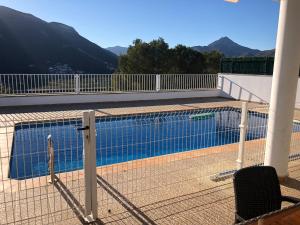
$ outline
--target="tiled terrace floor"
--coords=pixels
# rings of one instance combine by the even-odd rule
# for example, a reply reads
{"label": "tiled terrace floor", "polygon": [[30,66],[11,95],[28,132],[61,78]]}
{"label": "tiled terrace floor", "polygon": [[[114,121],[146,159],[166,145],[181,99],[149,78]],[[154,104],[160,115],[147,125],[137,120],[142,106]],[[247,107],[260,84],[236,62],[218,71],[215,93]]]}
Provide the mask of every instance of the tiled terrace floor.
{"label": "tiled terrace floor", "polygon": [[[199,178],[167,186],[157,186],[153,190],[140,193],[135,197],[126,197],[132,204],[127,204],[127,208],[122,206],[116,199],[121,199],[121,202],[126,202],[120,193],[116,193],[110,194],[111,198],[103,195],[109,195],[104,191],[102,187],[98,186],[99,211],[98,209],[100,220],[96,224],[143,224],[143,222],[147,224],[232,224],[233,220],[234,205],[234,201],[232,185],[232,180],[228,179],[224,181],[214,182],[209,179],[203,178]],[[49,185],[43,188],[30,189],[20,192],[19,196],[15,195],[15,199],[14,207],[1,204],[1,217],[2,221],[6,221],[3,210],[6,210],[10,215],[14,210],[16,221],[20,217],[25,218],[26,210],[31,217],[31,219],[16,222],[18,224],[83,224],[81,220],[75,217],[75,214],[60,193],[58,188]],[[290,163],[289,167],[290,177],[287,183],[282,186],[283,194],[300,197],[300,165],[299,160]],[[74,187],[77,185],[82,187],[82,180],[66,181],[62,179],[71,193],[78,199],[83,199],[83,190],[79,191]],[[25,197],[26,192],[28,201],[23,200],[22,209],[19,208],[19,203],[18,198]],[[28,194],[37,196],[28,198]],[[41,190],[46,191],[39,196]],[[132,205],[136,206],[139,209],[135,209]],[[18,212],[23,210],[23,214]],[[40,214],[40,210],[44,211]],[[137,184],[140,185],[138,180]]]}
{"label": "tiled terrace floor", "polygon": [[[238,144],[231,144],[226,146],[214,147],[204,150],[157,157],[151,159],[139,160],[134,162],[98,168],[98,205],[99,220],[96,224],[141,224],[145,223],[152,224],[233,224],[234,200],[231,178],[216,182],[211,179],[215,174],[228,170],[235,169]],[[74,208],[74,203],[84,205],[84,190],[82,170],[57,175],[59,179],[56,185],[48,184],[47,177],[37,178],[20,181],[13,181],[8,178],[0,180],[0,224],[81,224],[82,208],[78,206]],[[81,110],[88,108],[97,109],[96,116],[183,110],[217,107],[241,107],[241,102],[222,99],[201,99],[203,100],[182,101],[153,104],[140,107],[133,105],[129,107],[108,105],[107,107],[97,104],[86,106],[80,106],[80,110],[74,110],[74,106],[53,106],[49,108],[36,108],[25,108],[23,113],[15,113],[13,109],[7,109],[6,114],[0,115],[1,127],[13,127],[14,123],[19,122],[77,117],[81,115]],[[286,184],[282,185],[282,190],[284,194],[300,197],[300,160],[296,160],[289,163],[290,178]],[[246,164],[253,164],[253,162],[261,162],[263,154],[264,139],[246,142]],[[256,110],[265,112],[268,108],[252,103],[249,107]],[[294,134],[294,145],[291,151],[297,151],[300,146],[298,136]],[[0,138],[2,151],[9,141],[6,135],[5,140]],[[300,115],[296,110],[295,119],[300,119]],[[2,158],[1,165],[5,163]],[[76,211],[78,218],[74,215]]]}

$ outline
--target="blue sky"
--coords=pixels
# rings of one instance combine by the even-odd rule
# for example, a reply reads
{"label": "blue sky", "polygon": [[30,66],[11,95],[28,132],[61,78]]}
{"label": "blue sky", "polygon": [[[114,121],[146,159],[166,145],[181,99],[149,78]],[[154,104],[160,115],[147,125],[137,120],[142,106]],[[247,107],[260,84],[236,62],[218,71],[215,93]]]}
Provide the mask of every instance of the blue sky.
{"label": "blue sky", "polygon": [[275,44],[279,9],[279,2],[270,0],[242,0],[237,4],[232,4],[224,2],[224,0],[0,0],[0,5],[7,6],[25,12],[33,14],[38,17],[49,22],[54,21],[64,23],[73,27],[83,36],[103,47],[116,46],[114,45],[128,46],[134,39],[139,38],[148,41],[161,37],[173,47],[177,44],[184,44],[189,46],[200,45],[206,45],[215,40],[221,37],[226,36],[243,45],[254,48],[263,49],[269,49],[274,48]]}

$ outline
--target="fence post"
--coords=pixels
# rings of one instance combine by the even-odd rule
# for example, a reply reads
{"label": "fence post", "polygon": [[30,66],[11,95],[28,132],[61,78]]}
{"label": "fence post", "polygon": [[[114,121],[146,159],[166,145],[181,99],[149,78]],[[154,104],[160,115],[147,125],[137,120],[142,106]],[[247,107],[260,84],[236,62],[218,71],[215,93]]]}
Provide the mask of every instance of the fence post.
{"label": "fence post", "polygon": [[75,83],[75,93],[78,94],[80,93],[80,77],[77,73],[74,77]]}
{"label": "fence post", "polygon": [[96,159],[95,126],[95,111],[87,111],[83,113],[83,127],[81,128],[83,131],[83,143],[84,167],[85,189],[85,218],[87,222],[92,222],[96,220],[98,216],[97,209],[97,193],[96,170]]}
{"label": "fence post", "polygon": [[224,76],[223,76],[219,74],[217,74],[217,79],[216,83],[217,89],[222,90],[224,89]]}
{"label": "fence post", "polygon": [[160,90],[160,76],[158,73],[156,76],[156,92],[159,92]]}
{"label": "fence post", "polygon": [[47,147],[48,151],[48,155],[49,159],[48,164],[48,168],[50,175],[50,180],[48,182],[52,184],[57,180],[55,180],[54,167],[54,151],[52,137],[51,135],[48,135],[47,139],[48,145]]}
{"label": "fence post", "polygon": [[239,146],[238,157],[236,161],[237,163],[237,168],[238,170],[244,167],[244,149],[246,136],[247,132],[248,124],[248,104],[247,102],[243,102],[242,105],[241,120],[241,124],[239,125],[240,129],[240,137]]}

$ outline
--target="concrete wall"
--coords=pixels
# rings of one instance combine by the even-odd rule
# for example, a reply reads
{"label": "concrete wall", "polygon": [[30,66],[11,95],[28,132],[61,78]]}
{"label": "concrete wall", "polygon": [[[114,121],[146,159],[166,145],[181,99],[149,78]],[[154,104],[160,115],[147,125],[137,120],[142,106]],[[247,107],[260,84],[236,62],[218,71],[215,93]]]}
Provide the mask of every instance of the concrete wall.
{"label": "concrete wall", "polygon": [[[272,82],[272,76],[257,75],[235,74],[219,74],[218,88],[221,90],[221,97],[231,97],[238,100],[243,100],[257,102],[266,103],[270,103],[271,88]],[[297,89],[296,107],[300,107],[300,88]],[[299,78],[298,83],[299,85],[300,80]]]}
{"label": "concrete wall", "polygon": [[159,92],[137,93],[136,92],[130,93],[104,94],[93,95],[93,94],[84,95],[86,94],[74,95],[68,95],[28,96],[0,97],[0,107],[11,106],[37,105],[54,104],[82,103],[103,102],[111,102],[134,101],[150,100],[173,99],[186,98],[209,97],[217,97],[221,95],[220,90],[216,89],[206,89],[208,90],[192,91],[163,92]]}

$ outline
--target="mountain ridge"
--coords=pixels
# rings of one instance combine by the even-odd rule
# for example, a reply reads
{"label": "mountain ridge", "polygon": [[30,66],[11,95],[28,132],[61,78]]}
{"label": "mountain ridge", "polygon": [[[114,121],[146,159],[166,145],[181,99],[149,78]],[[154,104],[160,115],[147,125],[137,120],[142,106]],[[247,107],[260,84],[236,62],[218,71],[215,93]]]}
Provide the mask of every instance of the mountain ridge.
{"label": "mountain ridge", "polygon": [[4,6],[0,6],[0,59],[2,62],[0,68],[0,73],[110,73],[114,72],[117,67],[118,59],[116,55],[81,36],[73,27],[57,22],[47,22],[30,14],[24,13]]}
{"label": "mountain ridge", "polygon": [[[112,73],[117,69],[118,63],[118,56],[126,54],[128,49],[127,47],[117,46],[111,47],[104,49],[80,35],[73,27],[59,22],[47,22],[31,14],[22,12],[0,5],[0,68],[0,73]],[[238,44],[227,37],[223,37],[205,46],[196,46],[190,47],[195,50],[201,52],[219,51],[227,57],[266,56],[274,56],[275,49],[262,51],[257,49],[252,49]]]}
{"label": "mountain ridge", "polygon": [[233,41],[229,38],[225,36],[213,42],[206,46],[193,46],[192,48],[197,51],[202,52],[218,51],[225,55],[227,57],[244,57],[269,56],[274,56],[274,49],[270,50],[262,50],[254,49],[247,47],[241,45]]}
{"label": "mountain ridge", "polygon": [[122,55],[127,54],[127,52],[128,48],[126,47],[124,47],[116,45],[116,46],[105,48],[109,51],[110,51],[115,54],[119,56]]}
{"label": "mountain ridge", "polygon": [[[247,47],[241,45],[231,40],[229,37],[225,36],[213,42],[206,46],[192,46],[191,48],[202,53],[214,51],[217,51],[225,55],[225,57],[259,57],[274,56],[275,52],[275,50],[274,49],[268,50],[264,50],[254,49]],[[113,46],[115,47],[111,47],[105,48],[108,50],[119,56],[126,53],[128,49],[128,48],[120,46]]]}

